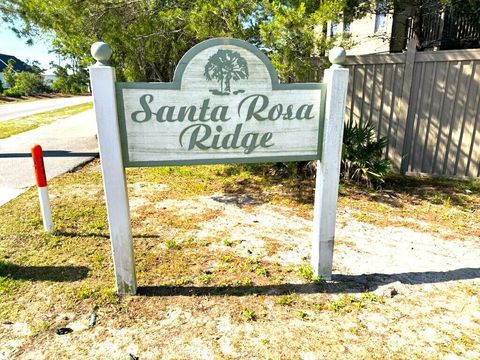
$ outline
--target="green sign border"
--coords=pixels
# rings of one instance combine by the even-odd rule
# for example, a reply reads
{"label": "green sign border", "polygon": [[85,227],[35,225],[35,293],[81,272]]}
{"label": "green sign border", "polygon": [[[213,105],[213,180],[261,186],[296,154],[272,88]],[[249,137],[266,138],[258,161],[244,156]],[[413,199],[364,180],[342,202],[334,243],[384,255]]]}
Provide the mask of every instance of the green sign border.
{"label": "green sign border", "polygon": [[[124,167],[139,167],[158,166],[181,165],[201,165],[231,163],[285,162],[298,161],[320,160],[322,153],[323,132],[325,120],[325,115],[326,93],[327,85],[323,83],[295,83],[283,84],[279,83],[277,74],[266,55],[253,45],[245,41],[231,38],[214,38],[202,42],[191,48],[181,59],[176,68],[174,75],[173,82],[169,83],[153,82],[115,82],[116,89],[117,109],[118,114],[122,153]],[[241,158],[226,158],[214,159],[210,158],[185,160],[141,161],[130,161],[128,151],[128,142],[123,97],[123,89],[145,89],[168,90],[181,90],[181,81],[185,70],[189,62],[200,52],[208,48],[219,45],[233,45],[249,51],[258,57],[265,65],[270,75],[271,80],[272,90],[290,90],[294,89],[303,90],[321,90],[318,143],[317,154],[313,155],[273,156],[262,156],[258,157],[252,156]]]}

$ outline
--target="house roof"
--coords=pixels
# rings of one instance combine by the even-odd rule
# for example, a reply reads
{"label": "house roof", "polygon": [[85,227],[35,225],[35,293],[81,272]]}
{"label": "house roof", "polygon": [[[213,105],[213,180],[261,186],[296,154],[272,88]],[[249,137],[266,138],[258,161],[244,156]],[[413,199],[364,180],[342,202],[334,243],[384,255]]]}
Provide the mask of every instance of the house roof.
{"label": "house roof", "polygon": [[30,66],[24,62],[20,60],[14,56],[5,54],[0,54],[0,73],[3,72],[7,65],[9,59],[13,59],[15,61],[14,66],[14,70],[17,72],[26,71],[30,71],[32,70]]}

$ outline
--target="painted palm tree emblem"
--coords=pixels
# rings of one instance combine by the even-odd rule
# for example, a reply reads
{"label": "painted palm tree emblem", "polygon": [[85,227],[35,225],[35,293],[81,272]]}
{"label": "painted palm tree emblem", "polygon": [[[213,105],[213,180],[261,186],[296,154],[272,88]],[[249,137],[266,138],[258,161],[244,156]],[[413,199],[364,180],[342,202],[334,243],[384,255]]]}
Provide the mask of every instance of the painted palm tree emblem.
{"label": "painted palm tree emblem", "polygon": [[[231,92],[231,80],[237,81],[241,79],[248,79],[248,70],[247,61],[237,52],[230,50],[219,49],[216,53],[209,57],[207,64],[205,66],[204,76],[209,81],[216,79],[220,84],[220,90],[209,90],[215,95],[229,95]],[[237,90],[232,93],[234,94],[243,93],[245,90]]]}

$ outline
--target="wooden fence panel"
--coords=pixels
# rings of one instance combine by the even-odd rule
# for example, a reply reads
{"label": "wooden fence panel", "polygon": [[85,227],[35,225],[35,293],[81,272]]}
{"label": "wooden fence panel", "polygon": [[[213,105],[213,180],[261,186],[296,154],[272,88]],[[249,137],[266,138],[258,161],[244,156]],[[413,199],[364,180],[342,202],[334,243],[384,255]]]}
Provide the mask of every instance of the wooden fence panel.
{"label": "wooden fence panel", "polygon": [[469,145],[468,152],[465,153],[466,160],[465,171],[465,176],[473,176],[480,177],[480,112],[479,108],[480,104],[480,63],[475,61],[475,71],[473,71],[473,80],[476,93],[476,97],[472,97],[471,110],[468,114],[466,126],[466,134],[464,142]]}
{"label": "wooden fence panel", "polygon": [[384,155],[388,158],[392,157],[389,151],[390,145],[391,143],[394,147],[395,140],[392,135],[392,126],[395,110],[395,101],[399,93],[398,89],[402,87],[397,86],[399,85],[398,77],[403,75],[399,74],[400,70],[397,64],[386,64],[386,69],[385,74],[388,80],[385,83],[385,90],[384,109],[382,121],[381,128],[382,129],[380,133],[382,137],[386,137],[389,141]]}
{"label": "wooden fence panel", "polygon": [[468,108],[468,100],[471,95],[472,70],[473,66],[472,61],[461,61],[461,71],[459,77],[459,82],[456,95],[457,95],[456,107],[454,108],[453,115],[450,122],[450,127],[449,138],[447,144],[446,155],[444,160],[442,172],[448,175],[456,175],[458,166],[457,157],[459,151],[462,147],[463,134],[465,127],[466,115],[466,111]]}
{"label": "wooden fence panel", "polygon": [[403,54],[392,54],[351,56],[347,57],[346,65],[350,70],[349,86],[346,115],[347,120],[361,123],[368,121],[377,129],[378,136],[387,137],[389,142],[384,155],[390,159],[395,167],[404,172],[480,177],[480,49],[428,52],[415,52],[414,47],[409,46],[410,50]]}
{"label": "wooden fence panel", "polygon": [[454,168],[454,174],[469,176],[468,171],[466,167],[469,150],[474,135],[473,126],[475,121],[476,109],[479,105],[478,94],[479,96],[480,78],[475,79],[475,75],[477,72],[477,65],[473,60],[471,63],[471,75],[469,78],[468,93],[463,115],[463,119],[458,143],[460,144],[457,149]]}

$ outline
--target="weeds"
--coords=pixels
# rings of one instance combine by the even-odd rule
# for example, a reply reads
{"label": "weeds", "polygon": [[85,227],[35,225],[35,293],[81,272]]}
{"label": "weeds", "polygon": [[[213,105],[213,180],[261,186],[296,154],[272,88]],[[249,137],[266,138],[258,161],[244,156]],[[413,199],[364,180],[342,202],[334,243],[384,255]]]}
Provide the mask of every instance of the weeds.
{"label": "weeds", "polygon": [[211,283],[214,277],[214,274],[204,274],[200,276],[199,277],[198,279],[201,283],[206,285]]}
{"label": "weeds", "polygon": [[[18,288],[18,283],[13,280],[8,278],[8,273],[7,276],[0,276],[0,295],[2,295],[11,292],[15,289]],[[0,273],[4,274],[1,270],[1,261],[0,263]]]}
{"label": "weeds", "polygon": [[360,297],[360,298],[362,301],[366,301],[374,303],[383,303],[385,302],[384,298],[378,296],[372,293],[368,293],[370,292],[366,293],[362,293]]}
{"label": "weeds", "polygon": [[224,245],[230,247],[233,245],[233,241],[226,239],[224,239],[223,242]]}
{"label": "weeds", "polygon": [[46,331],[50,328],[50,324],[48,321],[42,320],[38,320],[34,322],[31,327],[31,335],[35,337],[42,333]]}
{"label": "weeds", "polygon": [[233,258],[231,255],[226,255],[226,254],[221,256],[220,261],[224,263],[228,263],[232,262]]}
{"label": "weeds", "polygon": [[258,267],[255,269],[255,273],[260,276],[268,277],[269,275],[268,270],[264,269],[266,268],[260,267]]}
{"label": "weeds", "polygon": [[243,268],[247,271],[252,272],[259,276],[267,277],[271,276],[268,270],[263,266],[258,258],[249,258]]}
{"label": "weeds", "polygon": [[251,279],[247,278],[244,278],[238,281],[237,282],[238,285],[243,286],[249,286],[253,285],[253,283]]}
{"label": "weeds", "polygon": [[308,314],[304,311],[303,310],[299,310],[297,313],[297,317],[302,320],[306,320],[308,318]]}
{"label": "weeds", "polygon": [[314,275],[314,273],[313,268],[309,265],[303,264],[299,266],[298,273],[298,274],[308,281],[312,282],[320,286],[324,285],[325,284],[325,280],[320,276],[319,276]]}
{"label": "weeds", "polygon": [[281,295],[283,296],[279,296],[276,301],[276,304],[285,306],[289,306],[293,305],[294,301],[294,296],[292,295]]}
{"label": "weeds", "polygon": [[116,293],[116,290],[112,288],[101,288],[85,287],[81,287],[76,290],[76,295],[77,299],[84,300],[88,299],[92,300],[95,304],[100,305],[107,305],[118,304],[120,299]]}
{"label": "weeds", "polygon": [[377,303],[381,304],[385,303],[383,298],[379,297],[372,293],[363,293],[360,297],[356,297],[352,295],[345,295],[334,301],[329,304],[329,309],[334,312],[342,312],[340,311],[350,312],[355,309],[358,309],[366,307],[368,303]]}
{"label": "weeds", "polygon": [[168,239],[167,241],[166,239],[166,245],[167,249],[173,250],[178,249],[179,249],[179,244],[175,241],[177,240],[172,239]]}
{"label": "weeds", "polygon": [[181,285],[186,285],[192,282],[191,281],[191,280],[189,276],[183,276],[179,279],[178,284]]}
{"label": "weeds", "polygon": [[256,321],[258,317],[257,316],[256,312],[252,310],[245,310],[242,312],[242,316],[245,320],[250,321]]}

